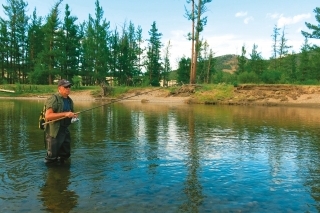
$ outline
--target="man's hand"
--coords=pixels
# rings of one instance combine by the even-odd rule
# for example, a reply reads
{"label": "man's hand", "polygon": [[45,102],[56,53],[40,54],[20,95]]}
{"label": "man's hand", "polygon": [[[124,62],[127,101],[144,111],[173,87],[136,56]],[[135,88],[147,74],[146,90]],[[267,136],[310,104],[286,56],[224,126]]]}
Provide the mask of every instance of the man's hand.
{"label": "man's hand", "polygon": [[72,112],[66,112],[65,115],[65,117],[72,118],[77,118],[77,114],[76,114]]}

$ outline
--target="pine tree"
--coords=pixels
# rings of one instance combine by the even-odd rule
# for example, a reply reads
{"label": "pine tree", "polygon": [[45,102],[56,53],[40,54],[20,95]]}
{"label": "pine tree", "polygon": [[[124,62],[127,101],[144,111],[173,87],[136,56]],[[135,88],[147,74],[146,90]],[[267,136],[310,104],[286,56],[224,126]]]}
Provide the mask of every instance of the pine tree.
{"label": "pine tree", "polygon": [[128,29],[129,50],[129,72],[130,80],[133,84],[133,77],[138,75],[138,44],[136,30],[134,24],[130,21]]}
{"label": "pine tree", "polygon": [[85,29],[86,23],[85,21],[79,24],[78,32],[78,35],[80,39],[80,43],[78,53],[79,51],[78,64],[78,75],[81,76],[80,82],[81,80],[82,85],[86,85],[83,80],[83,77],[85,72],[85,68],[84,51],[83,41],[85,38]]}
{"label": "pine tree", "polygon": [[290,55],[289,53],[286,58],[286,72],[287,72],[290,79],[292,83],[296,83],[298,79],[297,78],[297,55],[293,50]]}
{"label": "pine tree", "polygon": [[119,53],[119,84],[122,85],[126,85],[127,83],[127,81],[130,77],[129,69],[130,65],[129,52],[130,47],[129,46],[129,42],[128,33],[126,29],[126,26],[124,26],[122,32],[122,37],[120,38],[119,49],[120,50]]}
{"label": "pine tree", "polygon": [[119,34],[116,28],[112,34],[111,33],[110,40],[110,58],[109,56],[110,61],[109,66],[110,66],[111,76],[114,78],[119,77],[118,75],[119,65],[119,61],[118,63],[120,51],[120,41]]}
{"label": "pine tree", "polygon": [[177,72],[177,80],[179,84],[187,84],[189,82],[190,78],[190,73],[191,59],[184,56],[179,60],[179,64]]}
{"label": "pine tree", "polygon": [[207,73],[206,82],[204,82],[208,84],[211,83],[211,79],[212,75],[216,72],[215,68],[216,60],[214,57],[214,53],[212,49],[210,49],[209,54],[207,68]]}
{"label": "pine tree", "polygon": [[271,64],[271,66],[273,70],[277,70],[278,67],[277,62],[278,44],[279,40],[278,36],[280,35],[279,30],[281,29],[276,26],[278,25],[275,25],[273,29],[273,34],[271,36],[273,41],[272,48],[273,53],[272,51]]}
{"label": "pine tree", "polygon": [[285,26],[282,31],[282,33],[279,44],[279,48],[277,52],[278,52],[279,60],[279,69],[280,71],[284,71],[284,66],[287,66],[282,62],[284,62],[283,58],[287,56],[289,52],[289,49],[293,47],[292,46],[288,46],[287,41],[288,41],[285,37]]}
{"label": "pine tree", "polygon": [[311,72],[310,59],[310,46],[306,37],[304,43],[301,48],[300,61],[298,68],[299,72],[298,71],[298,76],[297,76],[300,81],[303,82],[309,79],[311,79],[311,75],[310,70]]}
{"label": "pine tree", "polygon": [[7,71],[9,67],[9,34],[8,29],[7,22],[3,20],[0,20],[0,62],[1,76],[1,80],[0,82],[6,82],[5,73],[6,69]]}
{"label": "pine tree", "polygon": [[[39,55],[39,59],[37,62],[35,73],[39,73],[39,77],[45,75],[47,77],[48,84],[52,85],[55,75],[59,74],[59,70],[57,68],[57,59],[61,56],[60,43],[62,35],[61,27],[61,23],[59,19],[59,6],[63,0],[60,0],[55,4],[51,10],[50,14],[46,18],[46,22],[43,27],[44,35],[44,47],[43,51]],[[42,82],[36,82],[39,83],[44,83]]]}
{"label": "pine tree", "polygon": [[189,38],[192,42],[191,62],[190,79],[190,84],[195,84],[196,82],[197,63],[200,50],[201,47],[200,34],[203,30],[203,29],[207,22],[207,17],[203,17],[203,15],[207,10],[206,4],[211,2],[213,0],[198,0],[198,4],[195,4],[195,0],[187,0],[188,5],[190,2],[192,7],[191,11],[186,10],[186,14],[187,19],[192,21],[192,27],[191,34],[189,34]]}
{"label": "pine tree", "polygon": [[207,11],[206,4],[211,2],[213,0],[198,0],[198,3],[197,8],[195,13],[197,16],[197,20],[195,30],[195,38],[194,36],[195,42],[195,50],[193,60],[193,70],[191,74],[190,75],[190,82],[191,84],[195,84],[196,83],[196,79],[197,65],[198,55],[200,51],[201,45],[200,37],[200,33],[203,31],[204,27],[207,23],[207,16],[203,17],[203,14]]}
{"label": "pine tree", "polygon": [[[309,23],[305,23],[308,29],[312,31],[310,32],[302,31],[303,36],[304,36],[307,38],[320,39],[320,7],[316,7],[314,10],[316,20],[318,23],[318,25],[316,25]],[[312,77],[319,81],[320,79],[320,47],[316,45],[314,45],[311,49],[313,54],[311,56],[312,68]]]}
{"label": "pine tree", "polygon": [[105,82],[105,78],[108,76],[108,72],[109,68],[108,65],[110,53],[109,47],[110,33],[109,31],[110,23],[103,19],[103,15],[104,11],[100,5],[98,0],[96,0],[95,5],[96,5],[95,12],[95,19],[89,14],[89,20],[86,25],[86,29],[85,38],[83,41],[84,54],[85,70],[85,76],[83,80],[85,80],[86,84],[96,84],[98,85]]}
{"label": "pine tree", "polygon": [[77,19],[75,16],[71,16],[71,13],[69,9],[69,5],[67,4],[66,3],[65,9],[65,13],[64,22],[62,26],[62,31],[63,33],[61,39],[61,44],[60,48],[61,52],[61,57],[59,57],[59,63],[60,73],[61,77],[67,79],[71,79],[74,75],[78,74],[79,66],[78,68],[79,63],[78,62],[80,45],[80,41],[81,37],[79,35],[79,28],[75,23]]}
{"label": "pine tree", "polygon": [[213,53],[212,49],[209,48],[209,45],[207,41],[201,41],[201,47],[199,53],[198,59],[199,63],[198,64],[197,75],[200,83],[210,83],[211,79],[212,76],[215,71],[214,65],[215,65],[214,53]]}
{"label": "pine tree", "polygon": [[122,33],[122,37],[120,39],[119,65],[121,74],[120,73],[119,83],[122,84],[129,85],[133,85],[133,77],[138,75],[139,71],[138,62],[138,51],[139,51],[136,37],[136,33],[135,28],[132,22],[130,22],[128,27],[127,28],[125,23]]}
{"label": "pine tree", "polygon": [[202,38],[199,42],[198,56],[197,61],[197,83],[204,83],[206,74],[205,68],[206,64],[206,59],[208,55],[208,50],[209,46],[205,40],[204,42]]}
{"label": "pine tree", "polygon": [[262,76],[261,75],[265,68],[263,59],[260,52],[258,52],[258,45],[254,44],[253,45],[252,51],[250,55],[250,60],[248,60],[247,67],[247,68],[249,72],[253,72],[257,74],[258,76]]}
{"label": "pine tree", "polygon": [[24,81],[26,77],[25,73],[26,69],[25,70],[26,58],[26,42],[28,17],[26,15],[26,8],[28,4],[22,0],[7,0],[7,5],[3,5],[5,15],[8,17],[7,23],[7,29],[9,34],[8,39],[9,37],[9,65],[7,70],[8,72],[8,83],[14,83],[21,80]]}
{"label": "pine tree", "polygon": [[317,19],[318,25],[316,25],[309,23],[306,22],[305,24],[308,29],[312,31],[311,33],[305,31],[301,31],[304,37],[309,38],[311,38],[320,39],[320,7],[316,7],[314,10],[316,21]]}
{"label": "pine tree", "polygon": [[159,86],[160,76],[162,67],[161,66],[161,59],[160,50],[162,46],[161,40],[162,34],[158,32],[158,30],[156,26],[156,22],[154,21],[149,32],[150,39],[149,37],[148,42],[147,58],[146,62],[147,74],[149,77],[149,81],[152,86]]}
{"label": "pine tree", "polygon": [[247,61],[246,56],[245,58],[246,52],[245,45],[243,45],[242,48],[241,52],[241,56],[237,56],[238,61],[238,65],[237,74],[241,74],[241,73],[245,72],[245,68]]}
{"label": "pine tree", "polygon": [[31,18],[31,22],[29,26],[28,33],[28,37],[27,41],[28,45],[28,60],[27,58],[28,65],[27,67],[29,71],[29,76],[35,69],[36,61],[38,56],[44,49],[44,33],[42,29],[42,17],[38,17],[36,9],[34,9],[33,14]]}
{"label": "pine tree", "polygon": [[136,33],[137,47],[137,68],[138,68],[137,72],[137,76],[139,76],[142,72],[142,67],[144,66],[143,61],[143,54],[145,49],[142,46],[144,41],[142,35],[142,30],[141,26],[138,26]]}

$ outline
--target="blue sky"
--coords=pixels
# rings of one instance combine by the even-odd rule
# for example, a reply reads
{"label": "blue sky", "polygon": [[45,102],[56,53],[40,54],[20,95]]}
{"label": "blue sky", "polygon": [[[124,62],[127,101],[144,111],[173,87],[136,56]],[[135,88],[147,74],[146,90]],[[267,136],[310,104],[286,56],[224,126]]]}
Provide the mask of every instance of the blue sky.
{"label": "blue sky", "polygon": [[[207,40],[216,57],[225,54],[241,54],[241,49],[242,45],[246,46],[248,57],[254,43],[258,46],[258,50],[265,59],[271,58],[272,50],[271,51],[273,29],[275,25],[285,30],[285,36],[292,48],[295,52],[300,52],[300,48],[304,41],[301,30],[309,31],[305,26],[305,21],[317,25],[318,25],[313,11],[316,7],[320,7],[320,0],[215,0],[207,4],[208,10],[205,14],[209,19],[201,35],[204,40]],[[185,5],[189,10],[190,6],[185,0],[100,0],[100,6],[102,6],[106,20],[110,22],[111,29],[121,29],[125,22],[132,21],[136,28],[139,24],[143,31],[144,40],[149,38],[148,32],[151,28],[151,24],[156,21],[159,32],[163,34],[162,41],[165,46],[170,39],[171,47],[171,66],[176,69],[178,59],[184,55],[189,57],[191,50],[191,42],[186,39],[186,35],[191,31],[191,23],[184,17],[185,11]],[[60,8],[62,19],[64,14],[65,4],[69,4],[72,15],[78,17],[80,23],[87,20],[90,13],[94,18],[95,8],[95,0],[88,0],[84,1],[74,0],[64,0]],[[36,6],[39,15],[46,16],[56,1],[52,0],[24,0],[28,2],[29,14],[31,14]],[[316,40],[309,40],[313,44],[320,45],[320,39]],[[3,8],[0,12],[0,16],[3,17]]]}

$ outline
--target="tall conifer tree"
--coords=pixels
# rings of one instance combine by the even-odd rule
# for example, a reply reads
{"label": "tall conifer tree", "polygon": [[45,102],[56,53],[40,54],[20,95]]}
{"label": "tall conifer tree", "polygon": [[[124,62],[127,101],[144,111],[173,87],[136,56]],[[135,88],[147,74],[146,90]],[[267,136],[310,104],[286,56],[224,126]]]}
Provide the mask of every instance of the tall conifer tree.
{"label": "tall conifer tree", "polygon": [[162,67],[161,66],[161,53],[160,53],[162,45],[161,41],[162,33],[159,33],[157,28],[156,26],[156,22],[154,21],[149,32],[150,39],[149,37],[148,41],[147,60],[146,59],[147,72],[149,79],[150,84],[154,86],[159,86],[160,76]]}
{"label": "tall conifer tree", "polygon": [[[306,37],[307,38],[320,39],[320,7],[316,7],[314,10],[316,20],[318,23],[318,25],[316,25],[309,23],[305,22],[306,26],[311,32],[302,31],[302,35]],[[312,56],[311,54],[312,70],[312,77],[319,81],[320,79],[320,47],[316,45],[314,45],[311,49],[313,52]]]}
{"label": "tall conifer tree", "polygon": [[59,70],[57,68],[57,61],[60,55],[61,57],[61,52],[60,48],[62,35],[61,26],[61,22],[59,18],[59,6],[63,0],[60,0],[55,4],[51,10],[50,14],[47,16],[45,25],[43,27],[44,35],[44,50],[40,53],[36,68],[36,72],[45,74],[47,77],[48,84],[52,84],[55,77],[55,75],[59,74]]}
{"label": "tall conifer tree", "polygon": [[271,35],[273,42],[272,46],[272,50],[271,65],[272,69],[277,70],[278,66],[277,64],[277,60],[278,46],[279,38],[278,36],[280,35],[279,30],[280,32],[280,28],[276,27],[278,26],[276,24],[273,29],[273,34]]}
{"label": "tall conifer tree", "polygon": [[77,17],[71,15],[68,4],[66,4],[65,9],[65,13],[64,22],[62,26],[62,30],[63,34],[62,33],[61,49],[62,53],[60,59],[59,57],[60,65],[60,71],[62,78],[69,79],[70,81],[74,75],[78,74],[79,69],[78,68],[79,63],[78,62],[79,56],[80,44],[79,27],[75,23],[77,19]]}
{"label": "tall conifer tree", "polygon": [[43,51],[44,46],[44,33],[42,29],[42,17],[38,17],[36,9],[34,9],[33,14],[31,18],[31,22],[29,26],[28,33],[28,62],[29,76],[34,71],[38,55]]}
{"label": "tall conifer tree", "polygon": [[105,82],[105,78],[108,76],[108,72],[109,68],[108,65],[110,53],[109,47],[110,34],[109,30],[110,24],[103,16],[104,12],[100,5],[98,0],[96,0],[95,5],[96,6],[95,11],[95,19],[89,14],[89,20],[87,24],[85,37],[84,41],[84,59],[86,66],[86,82],[89,84],[100,84]]}
{"label": "tall conifer tree", "polygon": [[0,82],[7,83],[7,79],[5,79],[5,73],[9,66],[9,34],[8,30],[7,23],[6,21],[0,19],[0,62],[1,76],[1,80]]}
{"label": "tall conifer tree", "polygon": [[192,41],[192,47],[191,62],[190,83],[191,84],[195,84],[196,82],[197,63],[198,57],[201,48],[200,33],[203,31],[204,27],[207,23],[207,16],[203,17],[203,15],[207,10],[206,4],[211,2],[213,0],[198,0],[198,4],[195,4],[194,0],[187,0],[187,3],[192,3],[192,8],[191,12],[187,11],[186,10],[186,15],[188,19],[192,21],[192,32],[190,37]]}
{"label": "tall conifer tree", "polygon": [[9,58],[8,77],[8,83],[14,83],[17,81],[24,81],[26,76],[25,74],[26,54],[26,42],[28,17],[26,15],[26,8],[28,4],[22,0],[7,0],[7,5],[3,5],[5,15],[8,17],[7,23],[8,23],[7,27],[9,35]]}
{"label": "tall conifer tree", "polygon": [[245,58],[246,53],[246,49],[244,44],[242,47],[241,56],[237,56],[238,64],[238,66],[237,73],[240,74],[246,71],[245,69],[247,61],[246,56]]}
{"label": "tall conifer tree", "polygon": [[249,72],[251,72],[249,71],[256,73],[259,77],[262,74],[265,68],[263,59],[260,52],[258,52],[258,45],[254,44],[253,45],[252,51],[250,55],[250,60],[248,60],[248,62],[246,66],[247,67]]}
{"label": "tall conifer tree", "polygon": [[283,27],[282,33],[279,42],[278,54],[279,58],[279,67],[280,71],[281,71],[285,70],[284,57],[286,57],[289,53],[289,51],[292,46],[289,46],[287,43],[288,40],[285,37],[285,27]]}

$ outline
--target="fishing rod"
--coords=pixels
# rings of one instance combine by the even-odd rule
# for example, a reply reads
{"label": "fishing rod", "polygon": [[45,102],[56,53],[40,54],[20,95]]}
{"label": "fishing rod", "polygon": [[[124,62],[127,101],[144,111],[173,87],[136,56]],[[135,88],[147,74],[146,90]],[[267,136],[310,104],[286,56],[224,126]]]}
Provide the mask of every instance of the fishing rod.
{"label": "fishing rod", "polygon": [[[138,94],[126,97],[114,100],[111,101],[105,104],[104,104],[94,107],[87,109],[74,113],[74,114],[78,114],[77,115],[84,112],[88,111],[104,106],[117,102],[121,102],[120,101],[132,98],[138,96],[152,92],[162,89],[161,86],[160,88],[154,89],[150,91],[139,93]],[[63,119],[67,117],[61,117],[61,118],[49,121],[46,122],[41,125],[43,125],[55,122]]]}

